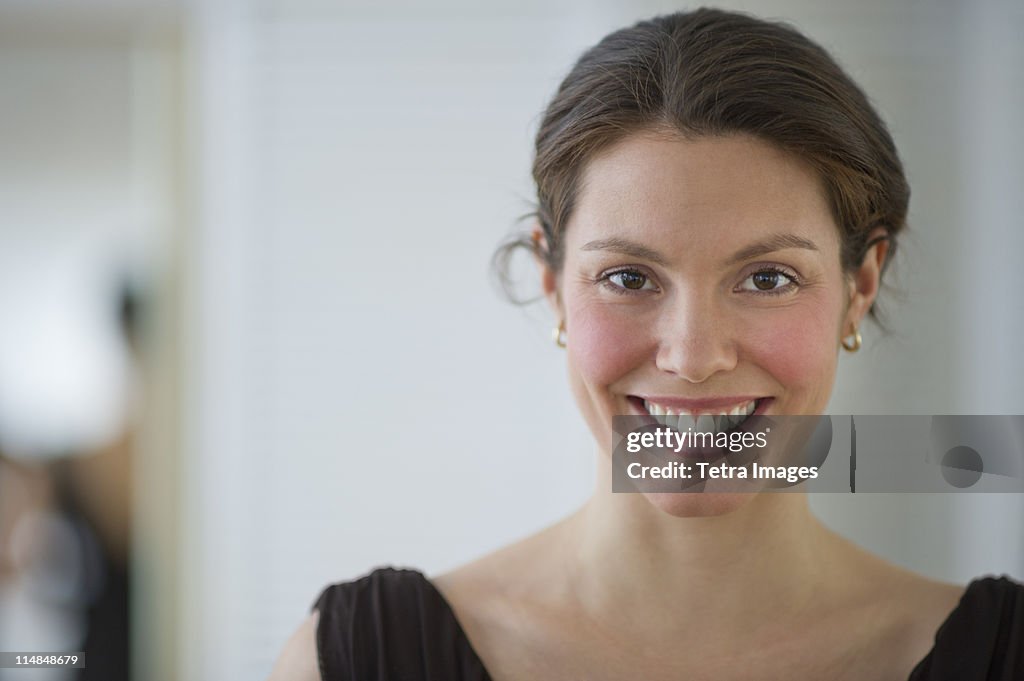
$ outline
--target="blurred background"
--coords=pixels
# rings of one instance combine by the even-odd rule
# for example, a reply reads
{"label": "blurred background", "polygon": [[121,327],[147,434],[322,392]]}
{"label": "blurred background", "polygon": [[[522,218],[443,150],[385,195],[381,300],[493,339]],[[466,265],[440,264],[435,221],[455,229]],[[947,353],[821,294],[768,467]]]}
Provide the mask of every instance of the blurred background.
{"label": "blurred background", "polygon": [[[0,669],[0,679],[261,679],[323,586],[390,563],[437,573],[549,524],[578,506],[590,492],[595,447],[570,398],[561,353],[549,342],[551,316],[539,305],[519,309],[503,302],[488,273],[491,252],[531,208],[530,155],[539,113],[578,54],[612,29],[687,5],[649,0],[591,2],[352,0],[0,0],[0,650],[88,650],[85,674]],[[843,356],[831,413],[926,414],[1024,414],[1024,309],[1016,294],[1024,241],[1024,131],[1024,5],[1012,0],[931,1],[750,0],[727,6],[792,22],[827,47],[864,87],[890,125],[914,188],[910,221],[887,300],[890,335],[868,326],[863,351]],[[1024,576],[1023,495],[821,495],[811,501],[827,523],[891,560],[939,578],[963,582],[985,572]]]}

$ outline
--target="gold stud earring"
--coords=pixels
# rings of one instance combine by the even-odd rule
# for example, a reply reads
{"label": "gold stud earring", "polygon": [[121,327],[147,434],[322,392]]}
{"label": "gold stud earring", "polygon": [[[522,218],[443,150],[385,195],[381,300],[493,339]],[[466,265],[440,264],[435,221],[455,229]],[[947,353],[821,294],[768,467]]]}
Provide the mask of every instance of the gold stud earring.
{"label": "gold stud earring", "polygon": [[842,348],[851,353],[857,352],[860,348],[862,344],[862,336],[858,329],[855,326],[852,335],[853,336],[852,340],[848,340],[848,336],[843,338],[841,341]]}
{"label": "gold stud earring", "polygon": [[552,340],[559,348],[566,348],[566,332],[564,319],[552,330]]}

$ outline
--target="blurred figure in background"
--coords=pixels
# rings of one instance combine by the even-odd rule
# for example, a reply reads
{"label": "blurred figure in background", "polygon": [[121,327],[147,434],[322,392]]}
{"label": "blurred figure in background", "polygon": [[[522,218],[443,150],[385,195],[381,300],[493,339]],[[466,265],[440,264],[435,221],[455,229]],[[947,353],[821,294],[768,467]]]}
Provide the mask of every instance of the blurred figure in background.
{"label": "blurred figure in background", "polygon": [[[130,678],[130,575],[133,442],[136,430],[129,399],[119,400],[125,407],[119,430],[103,444],[54,454],[43,447],[33,453],[21,437],[17,456],[0,451],[0,649],[11,651],[85,651],[87,667],[76,670],[33,670],[33,678],[118,681]],[[126,286],[118,294],[116,321],[121,348],[129,365],[138,348],[138,297]],[[23,677],[23,670],[0,670],[0,681]],[[4,437],[6,424],[0,419],[0,443]],[[19,431],[17,423],[7,430]]]}

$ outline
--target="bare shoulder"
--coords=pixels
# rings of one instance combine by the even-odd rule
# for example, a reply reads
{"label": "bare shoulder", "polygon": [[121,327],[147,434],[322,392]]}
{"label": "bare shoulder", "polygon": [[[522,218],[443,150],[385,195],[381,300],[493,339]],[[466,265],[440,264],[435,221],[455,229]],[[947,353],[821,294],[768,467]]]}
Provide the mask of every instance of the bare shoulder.
{"label": "bare shoulder", "polygon": [[564,548],[563,531],[569,521],[566,519],[525,538],[497,550],[451,571],[431,578],[432,582],[456,610],[479,610],[481,605],[499,603],[520,602],[528,596],[533,599],[540,598],[559,581],[552,577],[559,572],[557,549]]}
{"label": "bare shoulder", "polygon": [[875,589],[877,600],[893,612],[903,613],[907,618],[920,623],[927,628],[937,628],[955,608],[966,589],[966,586],[936,580],[898,566],[878,561],[883,566],[875,572],[868,571],[866,575]]}
{"label": "bare shoulder", "polygon": [[967,587],[933,579],[894,564],[838,536],[838,542],[829,548],[830,566],[837,578],[832,580],[838,599],[828,601],[829,611],[841,630],[855,638],[863,669],[885,670],[905,679],[913,668],[932,650],[937,632],[959,603]]}
{"label": "bare shoulder", "polygon": [[895,569],[879,590],[881,621],[888,623],[879,628],[887,653],[893,657],[897,669],[911,669],[926,656],[933,647],[936,633],[957,606],[965,591],[965,586],[935,580],[901,569]]}
{"label": "bare shoulder", "polygon": [[552,616],[564,611],[557,605],[563,601],[566,585],[564,561],[560,557],[566,546],[564,521],[451,571],[431,578],[432,582],[452,608],[473,649],[478,655],[493,678],[550,678],[551,669],[544,670],[544,652],[554,648],[552,631],[572,630]]}
{"label": "bare shoulder", "polygon": [[275,664],[267,681],[321,681],[316,648],[316,632],[319,619],[319,611],[314,611],[296,630],[289,639]]}
{"label": "bare shoulder", "polygon": [[892,563],[846,540],[841,538],[843,545],[833,553],[841,560],[847,569],[844,573],[844,582],[849,586],[845,595],[854,602],[887,612],[891,619],[905,629],[916,629],[910,623],[931,630],[932,635],[958,604],[966,589],[966,585],[959,585],[930,578]]}
{"label": "bare shoulder", "polygon": [[907,612],[916,615],[915,620],[933,636],[938,627],[943,623],[956,607],[966,590],[966,586],[934,580],[914,573],[904,573],[894,580],[891,586],[893,597],[901,599]]}
{"label": "bare shoulder", "polygon": [[472,632],[496,615],[504,612],[508,603],[517,601],[516,595],[523,583],[531,581],[532,568],[536,569],[537,565],[527,566],[524,556],[536,555],[529,548],[532,541],[528,540],[501,549],[443,574],[431,577],[431,581],[455,612],[464,628]]}

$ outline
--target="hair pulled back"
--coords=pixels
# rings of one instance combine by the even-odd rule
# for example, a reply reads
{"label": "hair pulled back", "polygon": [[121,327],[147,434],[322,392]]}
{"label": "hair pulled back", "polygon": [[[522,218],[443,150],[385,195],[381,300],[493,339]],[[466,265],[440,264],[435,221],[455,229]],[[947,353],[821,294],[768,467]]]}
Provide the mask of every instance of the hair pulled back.
{"label": "hair pulled back", "polygon": [[630,134],[648,130],[672,131],[685,137],[749,134],[794,154],[810,164],[822,180],[841,241],[841,263],[846,272],[858,267],[871,244],[867,238],[876,227],[884,227],[891,261],[898,233],[905,227],[910,192],[897,151],[885,125],[862,91],[824,49],[787,24],[762,20],[746,15],[709,8],[656,17],[614,32],[585,52],[562,82],[544,114],[536,137],[533,175],[537,191],[536,221],[544,232],[547,248],[543,249],[525,234],[504,245],[495,256],[500,271],[513,250],[526,246],[557,272],[562,267],[565,229],[576,203],[581,177],[590,160]]}

